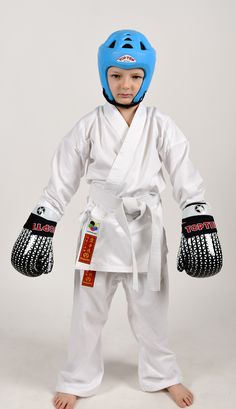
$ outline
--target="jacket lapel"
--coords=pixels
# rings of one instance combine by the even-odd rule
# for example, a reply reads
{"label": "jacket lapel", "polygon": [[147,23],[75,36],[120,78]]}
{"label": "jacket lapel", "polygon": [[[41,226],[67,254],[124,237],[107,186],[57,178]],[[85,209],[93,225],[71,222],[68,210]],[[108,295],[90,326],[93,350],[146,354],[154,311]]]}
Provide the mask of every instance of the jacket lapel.
{"label": "jacket lapel", "polygon": [[136,111],[131,124],[130,128],[116,107],[112,105],[107,103],[104,107],[104,113],[111,125],[120,135],[122,139],[123,136],[123,141],[119,151],[114,161],[109,173],[105,184],[105,188],[116,190],[116,187],[121,186],[124,182],[133,162],[135,155],[140,143],[142,137],[145,124],[146,116],[146,110],[145,106],[141,102]]}

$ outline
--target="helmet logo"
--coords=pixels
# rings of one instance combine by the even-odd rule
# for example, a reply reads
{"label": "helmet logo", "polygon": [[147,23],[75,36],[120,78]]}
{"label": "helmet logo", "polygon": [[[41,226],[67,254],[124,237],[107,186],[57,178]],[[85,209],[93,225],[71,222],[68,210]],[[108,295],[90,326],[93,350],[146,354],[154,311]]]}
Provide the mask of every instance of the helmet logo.
{"label": "helmet logo", "polygon": [[120,57],[115,61],[119,62],[132,63],[136,62],[136,59],[131,56],[126,54],[127,55],[124,55]]}

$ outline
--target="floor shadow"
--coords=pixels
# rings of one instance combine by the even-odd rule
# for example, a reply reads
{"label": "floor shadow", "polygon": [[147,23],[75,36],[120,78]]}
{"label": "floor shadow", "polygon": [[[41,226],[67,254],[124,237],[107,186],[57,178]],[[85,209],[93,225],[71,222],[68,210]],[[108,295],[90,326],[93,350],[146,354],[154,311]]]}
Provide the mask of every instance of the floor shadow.
{"label": "floor shadow", "polygon": [[[62,369],[65,364],[67,355],[66,346],[66,341],[55,339],[55,342],[48,338],[40,339],[35,336],[18,336],[8,335],[2,336],[1,345],[1,370],[4,375],[4,382],[8,383],[17,384],[33,388],[39,385],[43,388],[52,391],[54,390],[58,371]],[[112,359],[104,357],[104,375],[102,383],[104,391],[116,387],[118,383],[125,382],[132,388],[137,389],[138,385],[137,365],[130,362],[125,362],[118,359]]]}
{"label": "floor shadow", "polygon": [[[54,391],[58,371],[64,366],[66,358],[66,341],[55,336],[55,341],[50,338],[43,338],[36,335],[38,334],[16,336],[9,334],[5,336],[2,333],[1,340],[1,370],[4,375],[3,382],[10,383],[35,388],[39,385],[49,391]],[[194,340],[186,337],[184,342],[180,348],[178,348],[177,359],[184,374],[184,378],[189,386],[204,374],[220,375],[228,373],[233,364],[232,356],[234,356],[233,343],[225,342],[223,349],[218,340],[213,336],[202,335]],[[138,364],[132,362],[129,355],[129,360],[125,361],[125,356],[121,355],[120,361],[116,354],[115,358],[108,358],[104,357],[104,374],[101,393],[116,388],[117,384],[126,383],[131,389],[139,390],[138,373]]]}
{"label": "floor shadow", "polygon": [[104,366],[104,374],[103,381],[104,387],[108,389],[115,388],[118,384],[122,383],[126,383],[130,387],[135,390],[139,389],[138,378],[138,366],[134,363],[121,361],[117,359],[105,359]]}

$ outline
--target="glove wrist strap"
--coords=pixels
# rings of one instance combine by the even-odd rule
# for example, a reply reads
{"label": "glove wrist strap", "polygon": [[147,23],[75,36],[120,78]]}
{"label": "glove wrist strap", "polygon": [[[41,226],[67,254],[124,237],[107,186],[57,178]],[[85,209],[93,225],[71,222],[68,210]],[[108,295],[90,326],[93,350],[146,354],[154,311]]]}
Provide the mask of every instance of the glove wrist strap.
{"label": "glove wrist strap", "polygon": [[200,216],[195,216],[186,218],[182,220],[182,234],[187,238],[188,238],[202,234],[208,234],[217,232],[216,225],[214,220],[212,216],[208,215],[198,215]]}
{"label": "glove wrist strap", "polygon": [[56,225],[57,223],[53,221],[49,220],[46,219],[33,213],[31,213],[28,219],[23,227],[29,230],[31,230],[34,235],[38,235],[48,237],[53,237],[55,230]]}

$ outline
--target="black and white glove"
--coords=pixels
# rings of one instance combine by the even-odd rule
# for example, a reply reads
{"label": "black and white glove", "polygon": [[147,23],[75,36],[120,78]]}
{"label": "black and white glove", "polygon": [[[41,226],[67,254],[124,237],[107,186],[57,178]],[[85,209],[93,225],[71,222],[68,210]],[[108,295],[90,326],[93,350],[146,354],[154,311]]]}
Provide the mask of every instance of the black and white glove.
{"label": "black and white glove", "polygon": [[52,240],[55,230],[58,218],[55,212],[50,209],[43,206],[37,206],[30,215],[19,235],[13,247],[11,255],[11,262],[14,268],[19,272],[30,277],[36,277],[51,272],[53,265],[53,253]]}
{"label": "black and white glove", "polygon": [[209,211],[208,205],[204,202],[198,203],[190,203],[183,209],[182,230],[181,242],[180,245],[177,258],[177,269],[181,271],[185,270],[188,275],[195,277],[207,277],[215,275],[221,270],[223,263],[222,251],[217,232],[216,226],[213,218]]}

